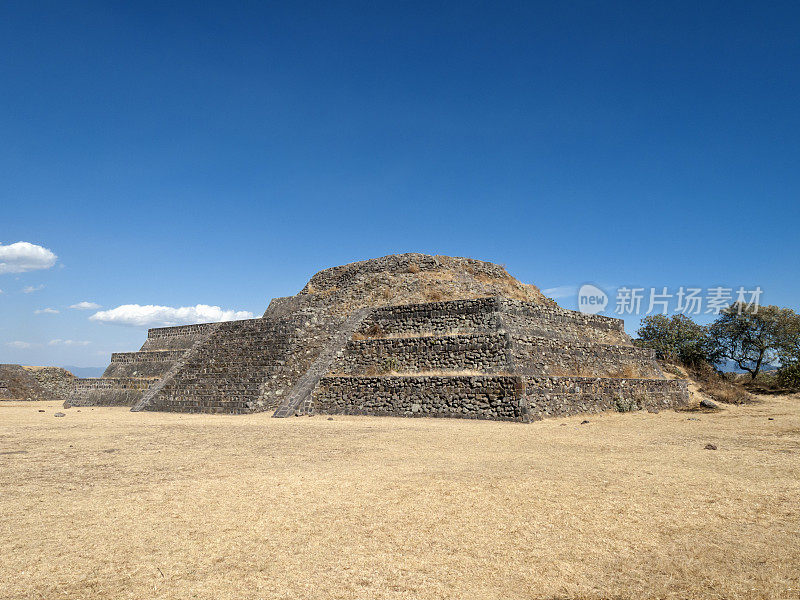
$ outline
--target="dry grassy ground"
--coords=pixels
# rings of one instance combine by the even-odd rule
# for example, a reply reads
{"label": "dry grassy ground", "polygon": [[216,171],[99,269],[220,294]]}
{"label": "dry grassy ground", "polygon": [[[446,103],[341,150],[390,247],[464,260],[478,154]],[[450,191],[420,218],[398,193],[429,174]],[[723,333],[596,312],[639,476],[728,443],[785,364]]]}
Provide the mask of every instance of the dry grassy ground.
{"label": "dry grassy ground", "polygon": [[[800,397],[765,398],[762,404],[728,408],[720,413],[603,414],[582,425],[580,418],[550,420],[530,425],[469,421],[351,417],[270,419],[268,415],[222,416],[132,413],[123,408],[69,409],[65,418],[54,418],[55,403],[0,403],[0,598],[190,598],[213,599],[284,598],[797,598],[800,585]],[[718,451],[703,450],[707,443],[717,444]]]}

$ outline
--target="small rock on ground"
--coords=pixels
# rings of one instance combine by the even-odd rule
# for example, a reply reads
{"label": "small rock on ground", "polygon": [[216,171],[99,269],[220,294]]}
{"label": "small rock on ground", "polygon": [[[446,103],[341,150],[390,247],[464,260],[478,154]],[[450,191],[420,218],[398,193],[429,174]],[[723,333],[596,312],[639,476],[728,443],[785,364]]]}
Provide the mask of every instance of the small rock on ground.
{"label": "small rock on ground", "polygon": [[56,417],[64,417],[66,416],[65,413],[59,412],[58,412],[53,415]]}
{"label": "small rock on ground", "polygon": [[709,450],[717,450],[717,446],[709,443],[704,448],[704,449]]}

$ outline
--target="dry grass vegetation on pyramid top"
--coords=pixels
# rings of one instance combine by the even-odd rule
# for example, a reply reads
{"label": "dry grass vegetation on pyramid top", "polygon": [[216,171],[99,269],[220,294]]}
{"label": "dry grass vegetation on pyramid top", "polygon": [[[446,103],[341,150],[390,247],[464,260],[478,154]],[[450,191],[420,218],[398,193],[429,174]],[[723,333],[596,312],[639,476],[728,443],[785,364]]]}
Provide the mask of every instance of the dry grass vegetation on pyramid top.
{"label": "dry grass vegetation on pyramid top", "polygon": [[318,304],[327,304],[335,313],[348,314],[355,309],[456,300],[465,300],[489,297],[501,297],[534,303],[555,304],[545,297],[536,286],[522,283],[508,273],[503,266],[469,258],[427,255],[416,253],[407,253],[351,263],[323,270],[314,275],[296,298]]}

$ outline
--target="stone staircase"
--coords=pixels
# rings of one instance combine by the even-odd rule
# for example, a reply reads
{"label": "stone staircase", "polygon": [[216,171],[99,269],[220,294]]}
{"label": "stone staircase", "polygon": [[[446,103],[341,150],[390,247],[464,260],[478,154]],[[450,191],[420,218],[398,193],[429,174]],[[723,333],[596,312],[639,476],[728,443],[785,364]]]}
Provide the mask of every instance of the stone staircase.
{"label": "stone staircase", "polygon": [[292,346],[292,330],[286,322],[261,319],[253,319],[222,323],[207,339],[202,341],[163,383],[159,389],[143,398],[134,410],[161,410],[181,412],[202,412],[239,414],[253,411],[265,385],[272,381],[271,377],[283,371]]}
{"label": "stone staircase", "polygon": [[321,379],[330,369],[335,360],[341,356],[343,349],[356,330],[362,323],[369,311],[368,309],[361,309],[352,313],[331,338],[325,348],[307,371],[298,380],[285,400],[274,413],[273,417],[280,418],[293,415],[297,412],[308,412],[311,408],[311,395]]}

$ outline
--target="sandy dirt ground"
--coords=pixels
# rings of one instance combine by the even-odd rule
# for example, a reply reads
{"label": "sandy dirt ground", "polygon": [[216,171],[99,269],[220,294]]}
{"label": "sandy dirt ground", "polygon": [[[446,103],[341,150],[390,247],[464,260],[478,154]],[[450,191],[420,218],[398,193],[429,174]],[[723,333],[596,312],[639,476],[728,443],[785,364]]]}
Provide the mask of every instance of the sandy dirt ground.
{"label": "sandy dirt ground", "polygon": [[761,403],[712,413],[675,412],[619,414],[548,420],[529,425],[478,421],[322,416],[271,420],[270,415],[225,416],[131,413],[123,408],[68,409],[57,419],[57,403],[0,402],[0,598],[128,598],[132,599],[369,598],[800,598],[800,397],[762,398]]}

